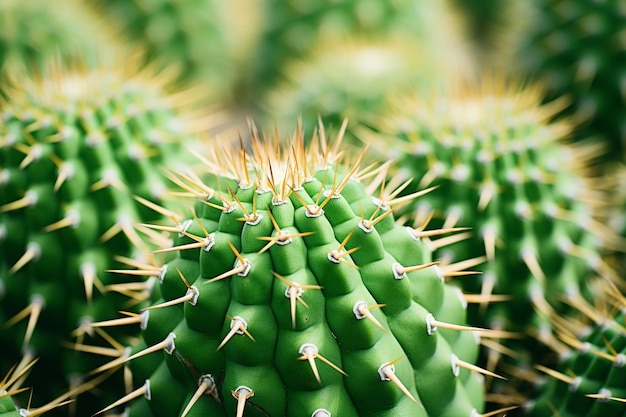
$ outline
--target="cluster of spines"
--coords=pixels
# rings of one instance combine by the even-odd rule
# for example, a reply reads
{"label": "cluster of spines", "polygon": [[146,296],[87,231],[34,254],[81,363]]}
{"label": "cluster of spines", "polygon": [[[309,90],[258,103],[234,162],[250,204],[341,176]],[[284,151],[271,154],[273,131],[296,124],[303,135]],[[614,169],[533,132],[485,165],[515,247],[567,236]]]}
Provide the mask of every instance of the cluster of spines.
{"label": "cluster of spines", "polygon": [[[444,274],[456,275],[469,264],[441,266],[429,260],[428,236],[456,231],[427,232],[395,226],[392,209],[424,193],[403,197],[383,193],[374,202],[357,179],[384,177],[383,170],[370,167],[359,171],[359,160],[342,168],[336,165],[336,153],[327,148],[304,150],[301,130],[297,141],[281,155],[269,142],[253,141],[252,159],[242,148],[239,153],[217,151],[221,174],[234,173],[234,181],[218,178],[203,182],[195,174],[179,173],[171,178],[190,196],[199,197],[190,221],[174,216],[175,226],[153,226],[158,230],[172,232],[172,245],[159,251],[174,257],[162,267],[150,266],[144,271],[159,276],[162,301],[132,317],[109,324],[141,323],[145,343],[93,373],[144,360],[157,370],[153,375],[141,364],[132,375],[140,387],[102,412],[142,396],[151,399],[153,414],[165,407],[173,414],[193,415],[195,408],[222,408],[221,401],[241,416],[246,408],[264,407],[271,416],[314,407],[313,415],[412,412],[427,415],[478,414],[481,384],[467,371],[454,383],[462,368],[497,376],[470,364],[478,350],[471,332],[486,335],[488,330],[445,323],[464,319],[464,300],[456,288],[443,285]],[[160,378],[178,378],[177,398],[165,405]],[[393,259],[417,259],[419,265],[403,266]],[[419,350],[411,348],[421,329],[424,339]],[[283,384],[292,389],[287,406]],[[210,324],[201,317],[226,317]],[[158,358],[150,354],[165,351],[165,363]],[[130,413],[147,405],[132,404]],[[472,391],[471,399],[461,393],[464,388]],[[441,378],[440,384],[431,384],[433,377]],[[457,330],[470,330],[461,337]],[[198,385],[189,391],[190,381]],[[437,320],[428,311],[437,311]],[[344,382],[350,394],[343,392]],[[398,339],[383,337],[392,334]]]}
{"label": "cluster of spines", "polygon": [[[86,62],[96,65],[104,55],[109,62],[120,50],[121,43],[117,38],[115,32],[105,25],[93,11],[81,1],[62,0],[53,5],[48,2],[40,0],[19,1],[9,0],[0,4],[0,76],[4,85],[12,72],[26,72],[38,74],[45,69],[49,61],[59,58],[67,62]],[[83,36],[88,31],[90,36]],[[5,84],[0,91],[4,92]]]}
{"label": "cluster of spines", "polygon": [[[626,102],[626,95],[623,85],[626,74],[626,39],[621,32],[626,22],[626,10],[622,2],[614,0],[591,2],[576,0],[532,0],[528,14],[532,22],[519,31],[516,43],[511,49],[516,51],[508,67],[525,75],[545,80],[547,87],[546,95],[550,98],[566,95],[572,99],[571,104],[566,110],[579,121],[579,127],[575,133],[575,138],[583,140],[591,136],[596,136],[604,139],[612,152],[605,155],[608,159],[622,162],[626,144],[626,127],[621,116]],[[520,56],[523,64],[518,65]]]}
{"label": "cluster of spines", "polygon": [[607,415],[616,416],[626,415],[626,387],[624,383],[626,372],[626,300],[622,292],[613,284],[602,283],[603,289],[603,296],[597,300],[595,306],[579,297],[568,297],[561,300],[577,308],[579,317],[561,317],[557,315],[552,316],[553,324],[557,331],[557,340],[551,346],[560,355],[561,363],[549,366],[539,365],[534,366],[541,376],[535,375],[532,379],[537,387],[537,393],[527,401],[524,407],[529,416],[559,415],[564,417],[575,416]]}
{"label": "cluster of spines", "polygon": [[[36,417],[47,413],[57,408],[70,404],[73,400],[63,397],[37,408],[31,408],[31,403],[33,395],[33,388],[23,387],[24,382],[31,370],[36,364],[37,360],[32,358],[27,353],[20,361],[12,366],[0,382],[0,416],[5,417]],[[27,395],[26,399],[23,395]]]}
{"label": "cluster of spines", "polygon": [[[7,348],[1,363],[9,367],[13,356],[30,349],[43,365],[31,377],[39,395],[35,400],[50,400],[65,389],[75,394],[94,386],[81,376],[102,359],[93,353],[118,355],[123,346],[114,339],[132,336],[123,332],[113,336],[104,330],[85,327],[86,323],[108,317],[121,309],[127,309],[145,300],[148,292],[123,285],[106,270],[132,265],[138,261],[127,258],[136,255],[136,247],[149,254],[140,235],[145,233],[157,238],[157,234],[146,228],[135,227],[135,222],[155,220],[158,216],[143,204],[146,198],[160,201],[165,187],[159,165],[171,157],[183,161],[184,148],[173,141],[191,137],[183,129],[185,121],[175,114],[181,101],[165,95],[167,79],[148,75],[150,70],[140,71],[60,69],[50,67],[46,79],[36,80],[21,76],[9,94],[0,125],[3,137],[0,141],[0,244],[3,260],[0,269],[0,297],[2,301],[2,339]],[[37,381],[43,368],[45,373],[55,375],[53,383],[41,384]]]}

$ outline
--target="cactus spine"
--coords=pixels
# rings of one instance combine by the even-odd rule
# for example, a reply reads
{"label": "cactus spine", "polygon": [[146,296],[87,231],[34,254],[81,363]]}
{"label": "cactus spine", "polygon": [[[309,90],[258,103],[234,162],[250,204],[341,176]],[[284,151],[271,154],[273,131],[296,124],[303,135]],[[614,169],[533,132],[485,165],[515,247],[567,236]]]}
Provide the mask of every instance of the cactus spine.
{"label": "cactus spine", "polygon": [[[400,178],[418,178],[420,187],[439,186],[439,190],[410,205],[412,215],[421,220],[434,209],[441,213],[432,219],[440,227],[471,226],[474,232],[467,241],[448,246],[445,255],[455,260],[485,256],[487,261],[478,268],[484,273],[474,279],[468,277],[460,282],[467,292],[509,297],[509,301],[496,303],[471,310],[470,323],[488,322],[490,326],[526,333],[538,338],[550,338],[552,331],[548,318],[552,312],[546,300],[553,302],[565,294],[590,296],[586,281],[596,274],[614,280],[618,278],[601,256],[607,247],[619,248],[624,242],[596,218],[596,202],[606,198],[597,186],[594,176],[595,163],[603,148],[595,143],[570,144],[567,138],[571,128],[568,121],[550,122],[550,117],[561,109],[558,101],[541,105],[541,90],[493,78],[475,86],[402,103],[403,111],[387,119],[388,127],[377,126],[384,133],[385,149],[391,150],[391,156],[399,158]],[[539,359],[527,356],[531,364]]]}
{"label": "cactus spine", "polygon": [[[3,353],[0,365],[8,368],[24,351],[40,359],[40,366],[30,375],[39,401],[50,400],[81,383],[83,375],[103,360],[91,351],[113,353],[121,347],[110,342],[115,338],[122,340],[132,335],[124,329],[86,331],[85,324],[108,317],[141,301],[143,292],[117,287],[128,279],[106,272],[126,267],[137,246],[141,246],[140,231],[134,228],[135,223],[157,219],[160,215],[142,204],[145,199],[159,202],[165,188],[165,179],[159,169],[170,157],[185,161],[183,147],[176,143],[187,137],[183,116],[177,114],[182,103],[169,98],[166,81],[142,71],[105,69],[89,71],[50,68],[45,79],[38,80],[22,77],[4,105],[0,126],[0,309],[4,327],[0,335]],[[116,397],[114,383],[109,395]]]}
{"label": "cactus spine", "polygon": [[608,415],[618,417],[626,415],[626,300],[616,287],[610,287],[596,307],[582,300],[573,298],[568,300],[580,310],[578,317],[566,319],[555,316],[553,325],[558,329],[559,339],[564,350],[560,356],[565,359],[554,369],[540,365],[536,367],[547,376],[538,380],[537,395],[525,404],[526,415],[534,417],[551,416],[556,414],[563,417]]}

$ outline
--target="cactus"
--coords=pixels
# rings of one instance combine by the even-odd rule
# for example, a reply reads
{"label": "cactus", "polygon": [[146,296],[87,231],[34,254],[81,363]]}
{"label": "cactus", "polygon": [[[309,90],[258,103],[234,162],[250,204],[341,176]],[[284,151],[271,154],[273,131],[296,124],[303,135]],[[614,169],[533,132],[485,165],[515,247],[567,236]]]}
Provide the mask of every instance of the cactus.
{"label": "cactus", "polygon": [[[354,36],[372,39],[383,38],[403,42],[420,42],[438,44],[440,49],[433,48],[438,57],[445,51],[448,58],[453,57],[457,58],[460,66],[466,69],[464,63],[472,61],[460,39],[460,26],[445,2],[427,0],[419,2],[404,0],[389,2],[381,2],[374,0],[328,0],[313,3],[296,0],[283,1],[269,0],[263,10],[265,25],[261,27],[255,62],[251,76],[251,93],[256,100],[277,86],[286,75],[285,70],[288,65],[295,60],[304,60],[314,51],[331,42],[340,42],[344,39]],[[334,63],[327,62],[328,70],[332,70]],[[446,27],[446,31],[441,31],[440,27]]]}
{"label": "cactus", "polygon": [[51,59],[60,59],[65,62],[74,61],[79,59],[95,65],[100,57],[105,56],[109,59],[116,53],[118,46],[116,35],[81,1],[65,0],[54,2],[43,0],[5,0],[0,3],[0,71],[3,77],[8,73],[22,71],[37,72],[44,68]]}
{"label": "cactus", "polygon": [[[194,415],[299,416],[479,416],[485,399],[480,374],[485,371],[473,365],[479,349],[476,335],[488,335],[488,330],[464,326],[466,301],[457,288],[443,283],[444,276],[464,268],[461,264],[440,266],[431,259],[430,237],[454,231],[425,231],[398,226],[392,218],[396,207],[428,191],[398,199],[383,188],[372,197],[386,166],[360,168],[361,157],[349,160],[340,145],[345,123],[333,143],[321,125],[306,147],[300,127],[291,141],[280,148],[280,139],[260,139],[254,127],[250,148],[226,149],[217,147],[206,156],[207,172],[182,172],[172,177],[185,193],[197,197],[189,202],[191,215],[176,217],[172,226],[155,225],[156,229],[171,232],[172,243],[157,252],[165,255],[160,270],[150,266],[149,271],[158,275],[160,299],[134,317],[142,329],[143,342],[92,374],[128,364],[138,388],[110,406],[114,409],[129,401],[128,416],[190,416]],[[362,181],[373,178],[367,188]]]}
{"label": "cactus", "polygon": [[543,78],[548,86],[548,99],[567,94],[572,97],[573,102],[568,111],[575,111],[583,124],[577,133],[579,138],[597,135],[608,141],[611,151],[607,156],[621,161],[626,149],[626,123],[622,115],[626,102],[624,84],[626,77],[626,38],[623,34],[623,29],[626,24],[626,8],[620,0],[597,1],[575,0],[533,0],[533,10],[529,16],[532,21],[521,34],[511,67],[521,70],[523,74]]}
{"label": "cactus", "polygon": [[3,378],[0,382],[0,417],[20,417],[18,404],[16,404],[15,397],[24,391],[24,390],[20,388],[20,380],[28,371],[28,367],[21,369],[16,369],[17,365],[13,368],[3,377]]}
{"label": "cactus", "polygon": [[607,415],[618,417],[626,416],[626,298],[614,287],[601,300],[596,307],[579,299],[570,299],[569,303],[574,304],[580,310],[578,319],[564,319],[554,316],[554,325],[559,331],[559,339],[566,349],[561,355],[565,359],[554,369],[540,365],[536,368],[547,376],[538,380],[537,395],[524,405],[525,415],[536,417],[557,415],[563,417],[581,417]]}
{"label": "cactus", "polygon": [[[9,370],[5,376],[0,381],[0,417],[17,417],[30,416],[34,417],[46,414],[53,410],[69,404],[72,400],[64,400],[60,398],[36,409],[30,408],[33,393],[31,388],[22,388],[23,382],[37,361],[25,356]],[[30,395],[25,397],[25,393]]]}
{"label": "cactus", "polygon": [[[0,368],[9,367],[23,351],[39,358],[40,366],[30,376],[39,401],[47,401],[80,384],[81,376],[103,360],[89,351],[114,353],[119,346],[111,345],[112,337],[122,340],[133,335],[119,328],[116,335],[102,331],[85,333],[85,323],[108,317],[142,300],[142,292],[118,290],[116,286],[126,280],[105,271],[125,268],[141,243],[140,232],[133,225],[140,221],[155,221],[161,216],[142,201],[159,201],[165,195],[165,178],[159,168],[161,164],[172,165],[169,158],[182,162],[186,160],[183,142],[190,136],[182,113],[185,103],[171,93],[165,78],[136,69],[130,62],[125,70],[106,69],[88,71],[50,67],[41,80],[19,77],[4,103],[0,131],[0,315],[2,320]],[[108,395],[116,396],[114,388]]]}
{"label": "cactus", "polygon": [[248,65],[249,45],[254,35],[254,11],[257,7],[253,2],[237,0],[226,2],[211,0],[92,0],[94,7],[105,16],[108,22],[125,36],[132,44],[144,48],[148,59],[166,68],[179,70],[178,81],[202,89],[208,101],[232,102],[237,86],[237,76],[240,72],[239,67]]}
{"label": "cactus", "polygon": [[[483,273],[474,279],[467,277],[460,282],[466,292],[497,298],[510,297],[508,301],[482,305],[470,310],[468,321],[472,324],[487,322],[488,326],[520,332],[542,339],[551,338],[552,330],[548,318],[551,311],[547,304],[566,294],[590,295],[585,280],[597,274],[616,281],[616,274],[600,256],[610,248],[623,248],[623,241],[596,217],[602,210],[598,202],[607,201],[595,178],[596,161],[603,149],[595,142],[573,144],[566,140],[571,128],[570,121],[549,122],[551,116],[560,110],[562,103],[555,101],[542,105],[541,87],[502,80],[493,75],[477,85],[451,87],[444,93],[434,93],[432,98],[402,101],[396,114],[379,123],[374,134],[387,156],[398,159],[398,178],[417,178],[419,187],[438,186],[441,192],[430,194],[410,205],[404,213],[420,222],[434,209],[439,213],[432,220],[435,227],[472,226],[473,232],[464,236],[468,239],[449,246],[437,255],[455,260],[486,256],[486,262],[477,268]],[[519,354],[535,355],[531,343],[519,349]],[[528,356],[526,360],[535,363],[539,358]]]}
{"label": "cactus", "polygon": [[414,91],[424,89],[440,77],[442,73],[460,65],[467,69],[466,77],[471,71],[469,63],[453,62],[460,57],[449,57],[441,43],[423,39],[409,40],[405,39],[354,37],[321,41],[305,58],[292,60],[282,70],[285,79],[264,96],[264,117],[269,120],[277,120],[279,126],[286,126],[300,114],[305,125],[314,125],[319,115],[326,123],[338,127],[346,117],[353,126],[367,121],[381,112],[390,97],[407,90]]}

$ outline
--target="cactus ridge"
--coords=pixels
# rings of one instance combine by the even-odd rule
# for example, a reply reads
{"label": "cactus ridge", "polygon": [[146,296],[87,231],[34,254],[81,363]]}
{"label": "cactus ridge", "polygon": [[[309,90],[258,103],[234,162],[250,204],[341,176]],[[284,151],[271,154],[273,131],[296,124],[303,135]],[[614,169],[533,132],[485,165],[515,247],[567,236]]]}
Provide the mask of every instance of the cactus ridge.
{"label": "cactus ridge", "polygon": [[401,102],[402,110],[376,126],[377,135],[383,131],[389,156],[398,159],[401,170],[396,174],[401,178],[413,177],[419,179],[419,187],[438,186],[438,193],[432,193],[408,206],[403,213],[422,222],[434,210],[439,212],[432,220],[436,227],[472,226],[475,234],[438,252],[439,256],[457,260],[485,256],[487,261],[477,268],[483,273],[475,279],[468,277],[460,282],[466,292],[483,294],[486,302],[493,295],[511,297],[508,301],[476,306],[470,310],[469,323],[481,323],[486,319],[490,326],[527,333],[539,339],[552,337],[549,317],[552,313],[550,304],[564,294],[578,294],[591,297],[586,281],[596,274],[615,281],[620,278],[602,257],[606,250],[624,248],[623,240],[602,223],[600,201],[607,201],[597,179],[597,160],[604,148],[596,142],[571,144],[567,139],[572,128],[569,120],[549,121],[564,105],[558,101],[541,105],[542,90],[531,85],[519,87],[515,82],[494,78],[484,80],[481,86],[462,87],[433,97]]}
{"label": "cactus ridge", "polygon": [[458,289],[443,283],[449,267],[432,262],[428,239],[422,239],[415,230],[397,225],[393,219],[395,208],[423,192],[401,199],[383,186],[375,194],[386,166],[359,168],[362,157],[352,158],[339,147],[342,130],[331,146],[321,124],[309,147],[304,147],[302,130],[282,148],[273,140],[261,140],[253,127],[251,147],[237,150],[218,148],[205,159],[208,173],[179,173],[172,179],[196,199],[190,216],[179,216],[170,228],[172,243],[157,252],[165,256],[158,279],[160,299],[140,313],[143,343],[94,373],[129,363],[137,389],[103,412],[130,401],[129,415],[199,415],[210,411],[217,415],[363,416],[368,415],[470,416],[482,409],[484,395],[479,372],[489,372],[472,365],[478,353],[478,334],[485,336],[489,331],[464,326],[466,301]]}
{"label": "cactus ridge", "polygon": [[[111,340],[132,337],[127,329],[101,329],[85,331],[85,324],[91,321],[101,321],[142,301],[144,289],[118,289],[118,284],[135,279],[107,272],[127,267],[128,258],[142,245],[141,230],[133,226],[140,221],[155,221],[160,215],[140,202],[146,200],[161,201],[166,185],[159,166],[171,157],[184,162],[183,150],[173,142],[187,136],[184,119],[177,116],[178,104],[168,99],[165,80],[130,69],[119,71],[89,71],[51,68],[44,79],[34,80],[27,77],[19,82],[4,105],[0,131],[0,274],[0,317],[5,328],[0,335],[3,351],[0,365],[8,368],[23,351],[29,351],[40,360],[40,368],[47,376],[38,378],[39,369],[31,374],[38,400],[52,399],[76,385],[82,375],[103,360],[91,351],[118,355],[119,345],[111,344]],[[40,384],[36,381],[53,378],[54,383]]]}

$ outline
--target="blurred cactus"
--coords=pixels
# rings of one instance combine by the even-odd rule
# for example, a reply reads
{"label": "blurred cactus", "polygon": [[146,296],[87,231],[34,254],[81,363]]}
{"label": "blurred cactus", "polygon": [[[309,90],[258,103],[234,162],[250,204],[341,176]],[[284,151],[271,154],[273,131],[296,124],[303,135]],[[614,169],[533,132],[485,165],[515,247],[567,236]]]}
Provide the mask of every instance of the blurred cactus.
{"label": "blurred cactus", "polygon": [[67,63],[77,61],[95,66],[104,56],[110,62],[116,54],[119,46],[115,31],[108,26],[82,1],[70,0],[49,1],[45,0],[2,0],[0,4],[0,93],[5,89],[7,73],[25,72],[38,73],[52,60],[59,59]]}
{"label": "blurred cactus", "polygon": [[[50,67],[45,72],[45,77],[35,80],[28,76],[16,76],[14,89],[8,90],[0,122],[0,306],[2,320],[0,367],[9,367],[24,351],[37,357],[41,364],[31,375],[30,382],[38,393],[36,401],[48,401],[84,382],[84,374],[94,368],[100,359],[93,351],[116,351],[119,347],[111,344],[111,337],[131,337],[130,333],[85,332],[85,323],[108,317],[142,300],[142,292],[118,290],[116,285],[128,280],[106,272],[128,266],[126,257],[137,255],[139,235],[134,223],[157,220],[162,215],[141,203],[146,199],[160,202],[165,195],[166,186],[161,164],[176,166],[189,159],[185,146],[191,146],[189,126],[181,113],[185,103],[169,92],[166,80],[128,65],[126,69],[76,70]],[[105,400],[117,391],[114,384],[110,392],[101,395]],[[141,253],[150,253],[146,246]]]}

